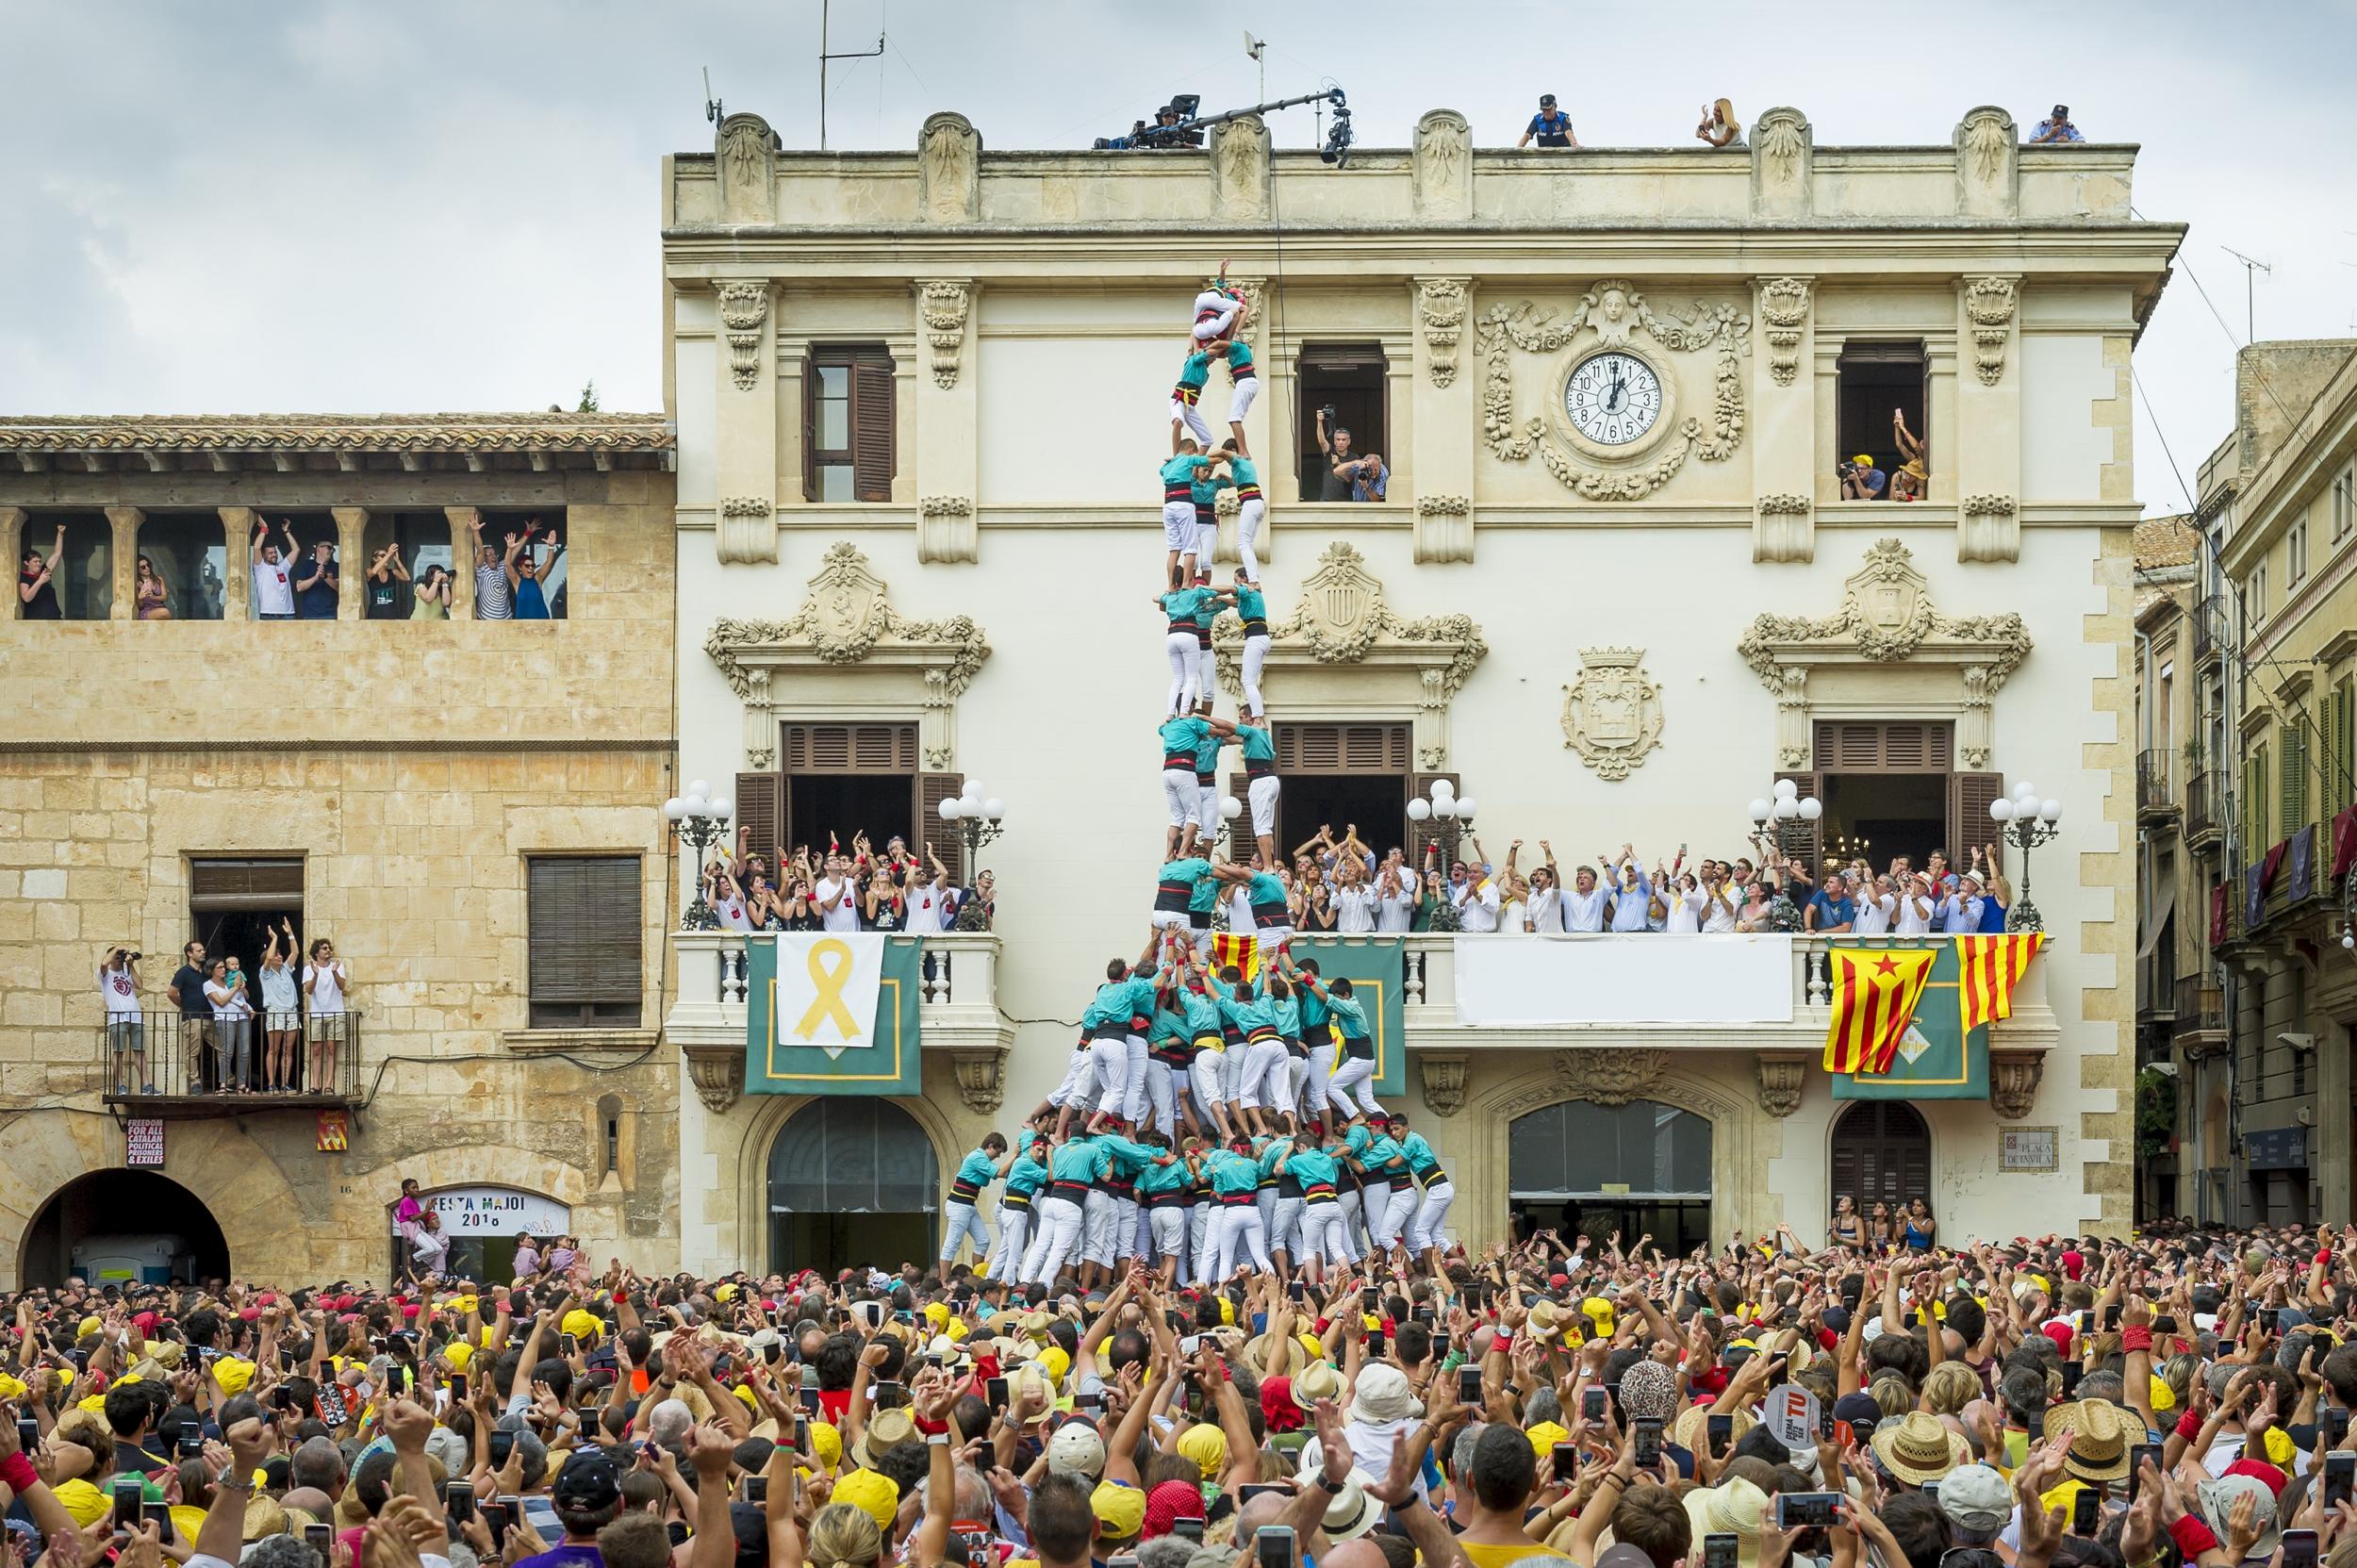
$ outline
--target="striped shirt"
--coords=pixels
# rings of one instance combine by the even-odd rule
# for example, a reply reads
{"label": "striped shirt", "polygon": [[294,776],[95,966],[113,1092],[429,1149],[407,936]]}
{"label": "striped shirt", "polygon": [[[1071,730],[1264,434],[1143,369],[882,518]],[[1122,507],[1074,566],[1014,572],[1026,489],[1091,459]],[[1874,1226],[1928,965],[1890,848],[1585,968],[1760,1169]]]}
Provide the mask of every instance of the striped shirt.
{"label": "striped shirt", "polygon": [[480,620],[504,620],[514,619],[512,595],[504,566],[478,564],[475,569],[476,596],[476,619]]}

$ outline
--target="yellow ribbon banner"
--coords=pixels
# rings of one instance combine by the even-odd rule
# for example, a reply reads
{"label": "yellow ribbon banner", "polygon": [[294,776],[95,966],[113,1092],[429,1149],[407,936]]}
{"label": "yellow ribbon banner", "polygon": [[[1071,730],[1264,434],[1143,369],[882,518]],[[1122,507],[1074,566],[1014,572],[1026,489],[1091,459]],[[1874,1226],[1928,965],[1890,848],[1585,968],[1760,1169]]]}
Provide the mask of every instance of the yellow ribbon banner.
{"label": "yellow ribbon banner", "polygon": [[849,946],[839,938],[829,937],[812,943],[805,953],[806,973],[816,994],[793,1032],[804,1043],[814,1042],[822,1024],[834,1027],[837,1041],[847,1046],[865,1044],[860,1023],[845,1003],[844,993],[852,981],[858,964]]}
{"label": "yellow ribbon banner", "polygon": [[915,937],[822,933],[759,933],[747,937],[747,1092],[832,1095],[912,1095],[921,1092],[920,1000],[924,954]]}

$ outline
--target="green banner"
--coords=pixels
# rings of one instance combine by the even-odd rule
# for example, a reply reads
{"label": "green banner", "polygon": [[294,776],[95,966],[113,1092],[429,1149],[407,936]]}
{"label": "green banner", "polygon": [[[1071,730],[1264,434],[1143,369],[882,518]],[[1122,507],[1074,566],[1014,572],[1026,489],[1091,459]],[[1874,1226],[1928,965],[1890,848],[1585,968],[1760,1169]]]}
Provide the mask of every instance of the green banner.
{"label": "green banner", "polygon": [[1880,949],[1934,947],[1937,951],[1906,1038],[1886,1075],[1832,1074],[1832,1095],[1837,1099],[1986,1099],[1989,1081],[1987,1029],[1985,1024],[1966,1036],[1961,1030],[1959,959],[1955,943],[1944,938],[1875,937],[1835,941],[1834,945]]}
{"label": "green banner", "polygon": [[1314,959],[1323,982],[1348,977],[1367,1020],[1376,1048],[1376,1068],[1372,1088],[1378,1097],[1396,1097],[1406,1093],[1404,1015],[1404,939],[1400,937],[1306,937],[1295,935],[1288,949],[1296,960]]}
{"label": "green banner", "polygon": [[777,1017],[777,941],[753,937],[747,941],[748,979],[746,1092],[755,1094],[913,1096],[921,1093],[921,938],[893,937],[884,942],[871,1046],[831,1055],[825,1048],[779,1044]]}

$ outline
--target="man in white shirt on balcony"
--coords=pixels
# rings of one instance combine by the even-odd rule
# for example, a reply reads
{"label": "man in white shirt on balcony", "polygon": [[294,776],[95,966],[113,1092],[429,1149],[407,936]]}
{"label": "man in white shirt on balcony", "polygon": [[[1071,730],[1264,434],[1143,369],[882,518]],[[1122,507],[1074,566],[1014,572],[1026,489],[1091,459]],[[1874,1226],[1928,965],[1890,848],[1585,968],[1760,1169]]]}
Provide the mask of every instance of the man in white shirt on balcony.
{"label": "man in white shirt on balcony", "polygon": [[857,932],[860,928],[860,913],[856,888],[848,858],[831,853],[824,862],[825,875],[814,885],[813,892],[820,916],[821,928],[831,932]]}
{"label": "man in white shirt on balcony", "polygon": [[1479,867],[1469,867],[1461,861],[1451,867],[1451,899],[1457,912],[1459,930],[1467,934],[1495,933],[1500,924],[1500,894],[1494,882]]}
{"label": "man in white shirt on balcony", "polygon": [[1386,863],[1377,874],[1375,884],[1376,930],[1382,933],[1407,933],[1412,929],[1416,907],[1411,875],[1404,866]]}
{"label": "man in white shirt on balcony", "polygon": [[1575,871],[1571,888],[1558,888],[1564,930],[1571,933],[1599,933],[1605,929],[1606,909],[1610,892],[1600,883],[1596,871],[1591,867],[1581,866]]}
{"label": "man in white shirt on balcony", "polygon": [[1332,900],[1336,920],[1335,931],[1348,934],[1373,933],[1377,929],[1378,897],[1376,887],[1368,880],[1363,862],[1352,857],[1338,861]]}
{"label": "man in white shirt on balcony", "polygon": [[951,930],[957,902],[955,889],[950,886],[947,869],[930,842],[926,845],[926,857],[933,874],[929,882],[913,871],[906,892],[906,932],[915,935],[935,934]]}

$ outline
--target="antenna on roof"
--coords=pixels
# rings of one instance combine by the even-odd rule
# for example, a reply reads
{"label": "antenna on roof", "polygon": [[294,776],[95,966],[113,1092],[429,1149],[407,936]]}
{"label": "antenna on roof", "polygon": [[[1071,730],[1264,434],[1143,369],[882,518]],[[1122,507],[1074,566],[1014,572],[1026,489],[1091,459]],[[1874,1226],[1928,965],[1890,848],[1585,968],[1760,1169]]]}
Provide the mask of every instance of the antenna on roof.
{"label": "antenna on roof", "polygon": [[1247,55],[1260,66],[1258,97],[1265,101],[1265,71],[1264,53],[1268,41],[1256,37],[1246,28],[1244,34],[1244,44]]}
{"label": "antenna on roof", "polygon": [[821,71],[819,88],[819,151],[826,151],[826,121],[828,65],[831,60],[881,57],[885,51],[885,34],[880,29],[878,45],[872,50],[835,54],[828,53],[828,25],[830,7],[828,0],[822,0],[821,50],[819,58]]}
{"label": "antenna on roof", "polygon": [[2246,343],[2255,342],[2255,317],[2254,286],[2256,273],[2263,272],[2271,274],[2272,267],[2222,244],[2219,248],[2239,261],[2246,269],[2247,320]]}
{"label": "antenna on roof", "polygon": [[722,102],[712,94],[708,66],[702,70],[705,97],[705,111],[708,122],[717,125],[725,115]]}

